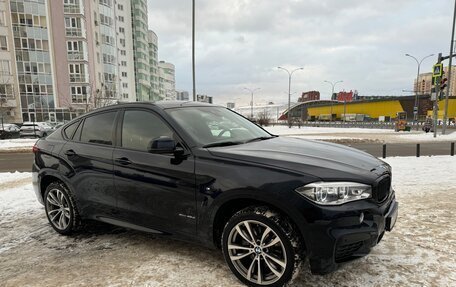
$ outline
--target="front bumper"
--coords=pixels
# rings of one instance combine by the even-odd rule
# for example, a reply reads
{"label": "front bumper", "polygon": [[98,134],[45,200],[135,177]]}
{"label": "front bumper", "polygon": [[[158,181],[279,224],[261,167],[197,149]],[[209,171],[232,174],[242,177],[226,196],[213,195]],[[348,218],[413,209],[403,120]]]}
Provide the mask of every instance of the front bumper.
{"label": "front bumper", "polygon": [[307,240],[308,250],[307,254],[309,258],[312,273],[317,274],[326,274],[337,269],[338,264],[368,254],[371,248],[379,243],[383,237],[385,231],[391,231],[395,224],[398,212],[398,204],[395,199],[395,195],[393,191],[387,200],[380,205],[364,202],[359,202],[353,203],[351,207],[339,212],[334,208],[322,212],[325,216],[309,225]]}

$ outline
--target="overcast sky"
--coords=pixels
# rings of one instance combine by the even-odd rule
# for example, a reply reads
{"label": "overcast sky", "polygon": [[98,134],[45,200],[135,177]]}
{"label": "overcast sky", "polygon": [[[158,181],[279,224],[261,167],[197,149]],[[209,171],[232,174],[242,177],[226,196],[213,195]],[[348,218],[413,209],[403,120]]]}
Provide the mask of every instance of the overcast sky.
{"label": "overcast sky", "polygon": [[[320,91],[323,99],[329,98],[331,87],[324,80],[335,81],[344,80],[335,90],[358,90],[360,95],[407,95],[401,91],[413,89],[413,80],[416,76],[417,64],[410,58],[403,56],[406,52],[420,58],[433,53],[449,53],[453,7],[454,1],[446,0],[385,0],[377,1],[355,0],[196,0],[196,69],[197,93],[213,96],[216,103],[223,104],[229,101],[235,101],[239,104],[249,104],[250,96],[243,88],[262,88],[255,95],[255,103],[268,102],[283,103],[287,101],[288,75],[276,67],[281,66],[289,68],[304,67],[303,71],[295,72],[292,81],[292,99],[296,100],[303,91],[316,90]],[[176,65],[176,89],[192,92],[191,51],[191,0],[148,0],[149,28],[155,31],[159,38],[159,58]],[[436,57],[425,60],[421,70],[430,71]]]}

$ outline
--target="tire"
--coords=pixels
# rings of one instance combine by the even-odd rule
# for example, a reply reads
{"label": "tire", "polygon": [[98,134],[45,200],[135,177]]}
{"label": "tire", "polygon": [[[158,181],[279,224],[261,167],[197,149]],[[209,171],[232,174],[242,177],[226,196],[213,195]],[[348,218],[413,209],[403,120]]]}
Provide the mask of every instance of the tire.
{"label": "tire", "polygon": [[[299,237],[290,221],[284,216],[264,206],[260,207],[247,207],[233,215],[224,228],[222,236],[222,247],[224,258],[231,270],[241,282],[249,286],[283,286],[289,283],[296,277],[302,261],[302,255]],[[255,242],[252,242],[252,236]]]}
{"label": "tire", "polygon": [[44,204],[47,218],[54,230],[63,235],[68,235],[80,229],[81,225],[81,220],[75,201],[67,187],[62,182],[52,182],[46,189],[44,197]]}

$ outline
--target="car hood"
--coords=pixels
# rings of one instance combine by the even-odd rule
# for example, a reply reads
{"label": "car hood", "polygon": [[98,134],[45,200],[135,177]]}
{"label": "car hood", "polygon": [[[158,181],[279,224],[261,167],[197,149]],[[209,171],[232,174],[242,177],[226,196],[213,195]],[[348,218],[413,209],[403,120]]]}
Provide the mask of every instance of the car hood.
{"label": "car hood", "polygon": [[208,149],[211,154],[217,157],[246,161],[255,164],[265,165],[314,176],[324,180],[358,180],[370,182],[389,170],[389,166],[380,160],[366,153],[359,150],[341,145],[331,143],[287,137],[277,137],[271,139],[233,146],[211,148]]}

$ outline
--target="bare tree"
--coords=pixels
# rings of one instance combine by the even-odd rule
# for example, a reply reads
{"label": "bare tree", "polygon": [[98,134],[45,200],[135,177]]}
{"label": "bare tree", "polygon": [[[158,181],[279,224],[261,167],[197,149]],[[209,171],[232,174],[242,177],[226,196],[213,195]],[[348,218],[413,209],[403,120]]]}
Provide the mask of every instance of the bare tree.
{"label": "bare tree", "polygon": [[263,112],[259,112],[257,115],[258,120],[258,124],[262,126],[268,126],[270,124],[271,120],[271,116],[268,110],[265,109]]}

